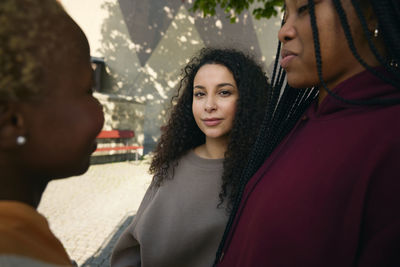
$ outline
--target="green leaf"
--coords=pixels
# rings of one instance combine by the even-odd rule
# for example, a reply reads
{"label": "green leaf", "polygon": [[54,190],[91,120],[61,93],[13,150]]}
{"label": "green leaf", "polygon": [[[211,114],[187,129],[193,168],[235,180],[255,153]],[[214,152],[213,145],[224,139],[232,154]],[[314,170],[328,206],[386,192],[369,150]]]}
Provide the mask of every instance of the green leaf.
{"label": "green leaf", "polygon": [[[257,0],[257,3],[263,4],[263,7],[258,7],[253,10],[249,10],[250,5],[254,3],[254,0],[194,0],[193,6],[189,11],[194,12],[199,11],[203,13],[203,17],[204,16],[210,15],[215,17],[217,5],[218,6],[223,9],[226,14],[227,12],[227,17],[230,18],[231,23],[236,23],[236,16],[241,14],[245,10],[251,11],[251,12],[256,19],[269,18],[273,17],[278,15],[278,10],[283,8],[284,0]],[[233,10],[235,15],[231,16],[230,12],[232,11]]]}

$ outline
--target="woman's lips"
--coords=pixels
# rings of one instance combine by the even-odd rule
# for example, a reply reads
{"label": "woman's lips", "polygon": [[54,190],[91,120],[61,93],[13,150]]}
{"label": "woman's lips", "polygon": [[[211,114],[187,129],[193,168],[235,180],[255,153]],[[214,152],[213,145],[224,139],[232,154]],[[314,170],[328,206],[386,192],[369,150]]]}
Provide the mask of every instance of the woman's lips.
{"label": "woman's lips", "polygon": [[282,59],[281,57],[280,65],[283,67],[281,68],[287,68],[291,60],[297,56],[296,54],[288,50],[284,49],[283,48],[281,55]]}
{"label": "woman's lips", "polygon": [[282,67],[283,68],[287,68],[291,60],[295,57],[297,56],[293,54],[290,55],[288,55],[286,56],[281,59],[280,64]]}
{"label": "woman's lips", "polygon": [[207,126],[215,126],[221,123],[222,120],[220,119],[207,119],[203,120],[204,124]]}

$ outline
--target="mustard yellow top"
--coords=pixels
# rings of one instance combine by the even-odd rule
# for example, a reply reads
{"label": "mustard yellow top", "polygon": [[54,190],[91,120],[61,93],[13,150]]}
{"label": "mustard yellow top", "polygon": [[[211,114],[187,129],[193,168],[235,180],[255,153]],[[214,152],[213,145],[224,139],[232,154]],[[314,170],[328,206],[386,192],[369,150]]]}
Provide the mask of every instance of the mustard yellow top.
{"label": "mustard yellow top", "polygon": [[16,255],[31,258],[52,264],[71,266],[71,261],[63,246],[50,230],[47,220],[32,207],[23,203],[14,201],[0,201],[0,256],[7,255]]}

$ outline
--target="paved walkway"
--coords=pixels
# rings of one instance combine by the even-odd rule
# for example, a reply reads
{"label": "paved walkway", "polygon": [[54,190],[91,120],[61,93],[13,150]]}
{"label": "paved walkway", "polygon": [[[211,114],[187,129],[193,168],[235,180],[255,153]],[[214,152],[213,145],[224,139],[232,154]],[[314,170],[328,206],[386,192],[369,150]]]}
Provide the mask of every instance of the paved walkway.
{"label": "paved walkway", "polygon": [[132,219],[150,182],[151,178],[147,171],[149,166],[147,161],[135,161],[128,163],[114,163],[99,165],[92,165],[87,173],[81,176],[54,181],[49,184],[44,193],[38,209],[49,221],[51,229],[64,245],[71,258],[77,262],[79,266],[109,266],[109,259],[111,251],[119,235]]}

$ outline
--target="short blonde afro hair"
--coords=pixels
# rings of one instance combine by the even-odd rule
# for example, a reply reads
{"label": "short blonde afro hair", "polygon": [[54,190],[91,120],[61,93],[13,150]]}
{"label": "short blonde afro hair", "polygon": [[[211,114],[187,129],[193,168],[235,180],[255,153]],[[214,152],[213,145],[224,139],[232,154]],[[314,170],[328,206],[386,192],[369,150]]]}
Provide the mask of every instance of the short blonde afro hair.
{"label": "short blonde afro hair", "polygon": [[0,101],[19,100],[28,98],[40,94],[42,86],[40,82],[43,74],[44,59],[49,56],[49,52],[53,52],[56,47],[60,45],[58,39],[57,34],[63,34],[62,31],[55,31],[55,22],[62,19],[67,15],[59,3],[55,0],[0,0],[0,7]]}

